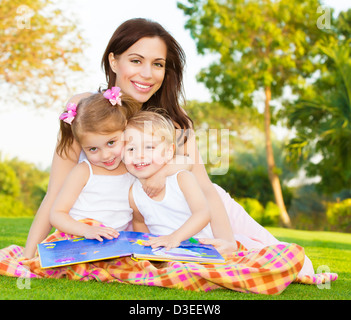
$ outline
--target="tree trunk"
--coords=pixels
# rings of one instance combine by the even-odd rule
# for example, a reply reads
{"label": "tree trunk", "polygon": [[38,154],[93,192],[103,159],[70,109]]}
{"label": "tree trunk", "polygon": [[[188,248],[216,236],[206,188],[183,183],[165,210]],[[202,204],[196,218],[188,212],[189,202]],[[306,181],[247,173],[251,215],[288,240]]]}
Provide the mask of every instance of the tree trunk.
{"label": "tree trunk", "polygon": [[274,194],[276,203],[280,210],[280,216],[285,227],[291,227],[291,221],[286,209],[282,193],[280,181],[278,176],[276,172],[276,167],[274,157],[270,130],[271,120],[270,109],[271,91],[271,87],[265,87],[265,97],[266,95],[264,114],[265,130],[266,150],[266,154],[268,169],[268,173]]}

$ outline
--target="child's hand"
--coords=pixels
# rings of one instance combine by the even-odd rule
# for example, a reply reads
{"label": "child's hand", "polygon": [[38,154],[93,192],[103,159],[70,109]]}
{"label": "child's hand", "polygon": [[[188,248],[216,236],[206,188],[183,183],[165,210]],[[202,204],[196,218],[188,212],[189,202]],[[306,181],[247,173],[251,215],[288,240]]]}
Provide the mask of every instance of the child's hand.
{"label": "child's hand", "polygon": [[103,227],[86,225],[83,230],[83,236],[87,239],[96,239],[103,242],[103,238],[109,239],[110,240],[119,236],[119,232],[112,228],[108,227]]}
{"label": "child's hand", "polygon": [[236,242],[231,242],[221,239],[213,239],[207,238],[205,239],[199,239],[199,242],[202,244],[210,244],[214,246],[220,254],[231,254],[238,249]]}
{"label": "child's hand", "polygon": [[156,196],[162,191],[165,186],[166,178],[162,173],[158,172],[152,176],[145,180],[145,181],[142,186],[144,191],[151,198],[152,198]]}
{"label": "child's hand", "polygon": [[166,250],[170,250],[171,248],[175,248],[179,246],[181,241],[177,239],[174,235],[171,234],[171,235],[155,237],[149,237],[149,240],[144,242],[144,245],[149,246],[153,247],[151,248],[156,248],[161,246],[165,247]]}

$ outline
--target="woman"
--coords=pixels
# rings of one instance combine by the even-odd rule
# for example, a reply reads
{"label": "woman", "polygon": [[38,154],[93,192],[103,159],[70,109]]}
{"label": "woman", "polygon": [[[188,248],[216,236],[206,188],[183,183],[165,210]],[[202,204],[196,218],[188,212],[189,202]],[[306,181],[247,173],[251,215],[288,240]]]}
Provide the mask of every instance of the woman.
{"label": "woman", "polygon": [[[178,99],[183,97],[183,70],[185,62],[184,52],[172,36],[158,23],[142,19],[131,19],[119,26],[113,35],[103,55],[102,64],[105,70],[108,87],[117,86],[141,103],[141,109],[146,110],[154,106],[165,108],[177,127],[184,130],[192,128],[192,122],[181,107]],[[233,232],[243,234],[253,238],[266,245],[274,244],[278,242],[271,234],[257,223],[222,189],[211,182],[207,174],[196,145],[195,135],[180,137],[177,152],[188,155],[194,162],[192,170],[200,185],[208,201],[211,214],[211,225],[214,237],[233,242]],[[35,217],[28,236],[24,256],[30,258],[34,256],[36,245],[45,239],[50,231],[49,214],[54,201],[67,175],[78,162],[81,149],[77,142],[74,142],[72,147],[66,156],[62,157],[55,153],[53,159],[49,184],[47,193]],[[92,93],[84,93],[71,98],[70,102],[78,103],[80,99],[88,96]],[[227,225],[225,229],[219,226]]]}

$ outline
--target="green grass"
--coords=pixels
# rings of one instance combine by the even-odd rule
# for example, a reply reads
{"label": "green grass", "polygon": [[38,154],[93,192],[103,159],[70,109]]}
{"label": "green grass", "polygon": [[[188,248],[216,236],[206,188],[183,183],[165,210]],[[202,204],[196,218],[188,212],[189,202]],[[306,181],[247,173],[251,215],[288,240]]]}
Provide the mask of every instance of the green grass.
{"label": "green grass", "polygon": [[[291,284],[280,296],[271,296],[239,293],[234,291],[220,289],[209,292],[195,292],[164,288],[114,283],[101,283],[93,281],[81,282],[64,279],[30,279],[30,289],[19,289],[17,278],[0,276],[0,300],[6,299],[35,300],[66,300],[77,299],[82,300],[86,299],[93,300],[99,299],[108,300],[200,300],[321,300],[351,300],[351,294],[351,238],[351,234],[328,232],[303,231],[277,228],[268,228],[279,240],[296,243],[304,247],[306,253],[313,262],[315,269],[322,266],[327,266],[331,272],[336,272],[339,276],[338,280],[331,283],[329,289],[320,289],[315,285]],[[32,218],[0,218],[0,248],[15,244],[24,246]]]}

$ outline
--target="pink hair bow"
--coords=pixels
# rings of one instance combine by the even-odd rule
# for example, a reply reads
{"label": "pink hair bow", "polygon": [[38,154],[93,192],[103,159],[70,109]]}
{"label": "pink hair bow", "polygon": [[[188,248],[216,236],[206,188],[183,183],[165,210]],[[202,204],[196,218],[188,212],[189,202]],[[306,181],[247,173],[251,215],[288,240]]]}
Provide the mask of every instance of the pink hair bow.
{"label": "pink hair bow", "polygon": [[109,100],[112,105],[116,105],[117,104],[121,106],[122,106],[121,98],[120,97],[122,96],[121,89],[118,87],[112,87],[112,88],[105,91],[103,95],[105,98]]}
{"label": "pink hair bow", "polygon": [[67,106],[67,112],[62,113],[59,118],[61,120],[62,120],[67,123],[71,125],[77,113],[76,111],[77,109],[77,105],[74,103],[69,103]]}

